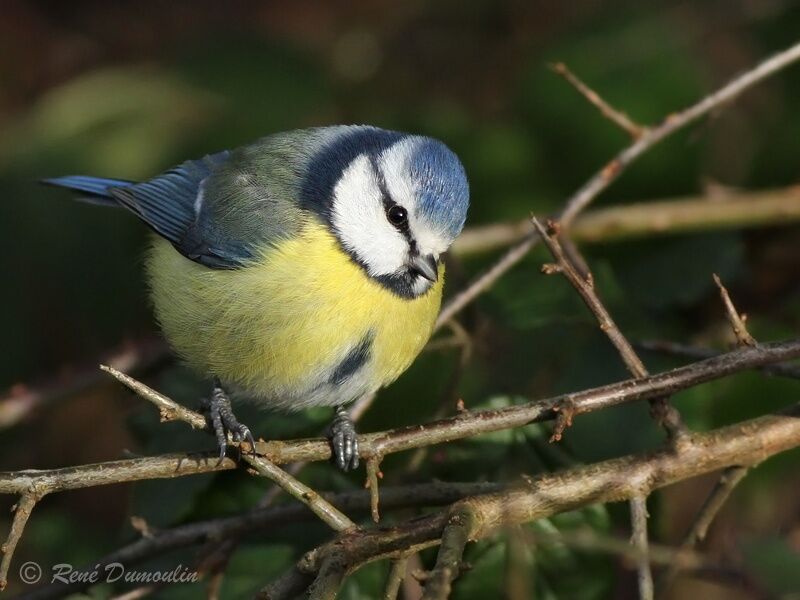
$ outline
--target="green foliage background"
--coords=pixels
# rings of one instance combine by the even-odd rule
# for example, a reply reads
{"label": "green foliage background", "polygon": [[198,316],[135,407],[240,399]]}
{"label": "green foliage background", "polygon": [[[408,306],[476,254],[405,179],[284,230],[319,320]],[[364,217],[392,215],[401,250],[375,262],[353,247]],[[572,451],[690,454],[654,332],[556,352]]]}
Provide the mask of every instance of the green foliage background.
{"label": "green foliage background", "polygon": [[[657,122],[771,53],[796,41],[800,5],[794,1],[608,2],[298,2],[14,2],[4,3],[0,29],[0,268],[6,286],[0,298],[0,388],[65,373],[122,343],[155,335],[140,268],[146,230],[128,214],[71,202],[65,194],[37,186],[39,178],[75,172],[141,180],[187,158],[242,144],[275,130],[352,121],[440,136],[462,157],[473,192],[470,226],[552,212],[627,139],[545,66],[560,60],[640,123]],[[444,399],[448,412],[461,397],[469,408],[518,402],[625,378],[618,359],[566,282],[537,272],[546,255],[538,250],[464,313],[462,322],[475,337],[475,351],[454,392],[450,389],[456,350],[428,352],[380,398],[361,425],[362,432],[430,420]],[[716,272],[726,281],[759,340],[786,338],[800,334],[800,229],[797,225],[744,232],[711,232],[591,245],[584,249],[611,310],[631,339],[657,338],[724,347],[728,336],[710,274]],[[797,185],[800,150],[800,67],[770,80],[698,127],[682,132],[644,157],[597,201],[598,206],[701,193],[710,182],[741,189]],[[84,565],[134,537],[127,517],[139,514],[157,528],[252,507],[265,491],[265,483],[239,472],[64,493],[38,505],[14,561]],[[585,531],[627,538],[625,506],[590,507],[472,545],[467,557],[474,567],[456,585],[455,598],[517,597],[558,598],[632,598],[635,587],[630,570],[616,557],[537,540],[549,531]],[[0,469],[45,468],[118,458],[125,449],[140,454],[209,448],[211,440],[180,425],[159,425],[154,411],[110,384],[52,404],[0,435]],[[800,485],[796,452],[773,459],[746,479],[711,532],[707,552],[738,565],[748,578],[734,593],[725,583],[684,578],[672,597],[785,597],[800,590]],[[383,465],[387,482],[442,480],[507,480],[576,462],[589,462],[655,447],[661,438],[643,406],[630,406],[580,417],[558,448],[548,447],[544,428],[505,432],[435,448],[417,472],[407,472],[408,455],[391,456]],[[692,427],[705,430],[797,402],[798,382],[744,374],[680,394],[675,400]],[[253,536],[234,555],[222,585],[223,598],[245,597],[327,535],[323,525],[304,523]],[[654,540],[677,544],[714,478],[702,478],[656,494],[650,503]],[[243,407],[240,416],[266,439],[314,435],[329,418],[325,411],[270,416]],[[203,382],[173,363],[149,376],[148,383],[191,405],[205,392]],[[378,562],[351,576],[341,596],[347,599],[379,597],[388,566]],[[313,465],[302,478],[321,490],[361,486],[361,473],[345,477],[326,465]],[[496,258],[487,254],[450,268],[448,290],[451,294]],[[147,568],[193,564],[196,548],[163,556]],[[163,589],[158,597],[194,598],[203,592],[199,584]],[[646,355],[651,371],[675,366],[676,360]],[[0,498],[0,531],[6,531],[11,497]],[[105,598],[113,590],[100,586],[91,595]],[[12,590],[24,591],[12,576]]]}

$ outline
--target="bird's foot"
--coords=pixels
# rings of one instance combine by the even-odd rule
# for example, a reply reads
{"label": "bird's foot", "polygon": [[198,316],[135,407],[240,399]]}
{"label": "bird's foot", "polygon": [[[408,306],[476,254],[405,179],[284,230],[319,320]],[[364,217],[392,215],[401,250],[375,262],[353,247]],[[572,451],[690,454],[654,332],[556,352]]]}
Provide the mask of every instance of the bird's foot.
{"label": "bird's foot", "polygon": [[206,415],[207,420],[216,437],[219,449],[219,458],[220,462],[224,459],[228,440],[228,432],[234,442],[241,442],[246,440],[251,446],[253,453],[255,453],[255,441],[248,427],[240,423],[233,413],[230,398],[221,386],[219,380],[215,380],[214,386],[210,399],[204,399],[201,406]]}
{"label": "bird's foot", "polygon": [[346,471],[357,469],[359,465],[359,452],[358,441],[354,423],[346,409],[342,406],[337,406],[335,410],[335,415],[328,432],[328,437],[331,444],[333,459],[336,464],[341,470]]}

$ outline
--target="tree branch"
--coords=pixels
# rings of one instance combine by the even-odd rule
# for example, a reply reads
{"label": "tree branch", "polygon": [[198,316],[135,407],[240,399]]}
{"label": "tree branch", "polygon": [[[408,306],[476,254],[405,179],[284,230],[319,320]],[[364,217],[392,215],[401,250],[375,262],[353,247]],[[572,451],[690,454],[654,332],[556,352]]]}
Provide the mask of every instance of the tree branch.
{"label": "tree branch", "polygon": [[726,288],[722,283],[718,275],[713,274],[713,279],[718,288],[726,311],[726,315],[739,345],[746,346],[756,346],[756,341],[749,332],[745,324],[746,316],[739,314],[734,305]]}
{"label": "tree branch", "polygon": [[271,480],[292,496],[304,504],[324,522],[337,532],[357,528],[356,524],[318,493],[278,467],[266,458],[245,454],[241,457],[261,475]]}
{"label": "tree branch", "polygon": [[[669,355],[679,356],[696,360],[700,360],[709,358],[720,355],[720,351],[711,348],[687,345],[663,340],[643,340],[633,344],[642,350]],[[760,367],[756,370],[764,374],[795,379],[800,379],[800,368],[789,364],[771,364]]]}
{"label": "tree branch", "polygon": [[643,496],[672,483],[733,465],[754,465],[777,453],[800,446],[800,404],[781,413],[769,415],[706,433],[693,433],[684,443],[653,453],[628,456],[532,478],[524,485],[500,492],[467,498],[456,503],[447,511],[406,522],[390,529],[370,530],[342,534],[333,541],[307,553],[294,569],[309,576],[317,572],[328,553],[337,553],[351,571],[373,560],[394,556],[438,543],[453,514],[470,514],[467,538],[473,540],[485,537],[507,526],[531,521],[591,504],[620,501]]}
{"label": "tree branch", "polygon": [[23,494],[20,498],[16,506],[12,525],[8,536],[6,540],[0,547],[0,554],[2,554],[2,561],[0,561],[0,593],[4,590],[7,585],[7,577],[14,551],[21,537],[29,517],[40,497],[36,492],[31,491]]}
{"label": "tree branch", "polygon": [[550,65],[551,69],[556,73],[561,76],[577,90],[584,98],[598,109],[602,115],[629,134],[634,139],[638,139],[645,132],[646,128],[634,122],[624,113],[614,108],[598,94],[576,76],[564,63],[559,62]]}
{"label": "tree branch", "polygon": [[[317,518],[305,505],[294,503],[274,507],[253,509],[237,515],[200,521],[158,530],[149,537],[142,537],[86,566],[80,571],[91,571],[112,563],[120,563],[127,568],[180,548],[212,541],[227,540],[274,530],[283,525]],[[487,483],[432,482],[431,483],[384,487],[382,491],[382,503],[385,510],[400,508],[447,505],[467,496],[497,491],[509,487],[501,484]],[[321,494],[331,503],[351,512],[364,512],[370,510],[370,496],[366,490],[354,490],[345,492]],[[62,584],[48,585],[33,591],[31,597],[40,599],[61,597],[68,593],[74,593],[88,588],[91,584],[87,582],[77,582],[69,586]],[[305,584],[304,589],[311,583],[312,577]]]}
{"label": "tree branch", "polygon": [[162,422],[166,422],[179,420],[188,424],[193,428],[207,431],[211,431],[206,419],[202,414],[187,408],[111,366],[105,365],[100,365],[100,369],[113,377],[136,394],[154,404],[159,411]]}
{"label": "tree branch", "polygon": [[[450,441],[557,418],[558,408],[569,402],[577,415],[613,406],[667,395],[738,372],[800,357],[800,339],[783,342],[759,344],[755,347],[738,348],[717,356],[645,378],[626,380],[586,390],[499,409],[464,412],[452,417],[428,423],[359,436],[362,459]],[[0,473],[0,494],[22,494],[33,485],[44,493],[138,480],[164,478],[234,469],[237,464],[228,457],[218,464],[214,452],[191,454],[169,454],[48,470],[32,470]],[[278,465],[299,461],[321,461],[331,459],[330,447],[326,439],[305,439],[305,440],[256,442],[256,452]]]}
{"label": "tree branch", "polygon": [[558,219],[564,227],[568,227],[579,213],[602,191],[608,187],[626,168],[642,154],[667,137],[723,105],[729,103],[749,88],[800,59],[800,42],[772,56],[753,68],[736,77],[717,91],[707,96],[695,104],[679,112],[667,116],[659,125],[645,130],[642,135],[615,157],[572,196]]}
{"label": "tree branch", "polygon": [[[584,273],[579,273],[571,261],[566,255],[554,232],[558,230],[558,225],[554,223],[550,226],[551,231],[547,231],[538,219],[532,217],[532,223],[556,261],[556,265],[543,265],[542,272],[546,274],[561,272],[577,292],[587,307],[595,317],[601,330],[616,349],[629,372],[636,378],[646,377],[650,374],[630,343],[618,327],[595,290],[593,277],[582,259]],[[653,415],[660,421],[670,439],[676,439],[686,431],[679,413],[668,402],[667,398],[656,398],[650,400]],[[577,249],[573,249],[572,253],[577,253]]]}
{"label": "tree branch", "polygon": [[[661,124],[645,130],[641,136],[620,152],[570,197],[556,218],[565,227],[570,227],[577,216],[631,164],[640,156],[667,137],[724,104],[731,101],[743,92],[771,75],[800,59],[800,42],[764,61],[752,69],[735,78],[717,91],[684,110],[667,116]],[[486,272],[478,276],[468,287],[457,294],[443,307],[435,326],[438,329],[486,290],[503,274],[519,262],[538,241],[537,234],[531,234],[516,243]]]}
{"label": "tree branch", "polygon": [[739,482],[745,477],[749,470],[747,467],[733,466],[725,469],[712,491],[702,506],[679,548],[675,558],[671,563],[660,584],[661,590],[667,590],[671,585],[677,576],[686,567],[681,557],[692,551],[698,543],[705,539],[709,528],[714,519],[724,505]]}
{"label": "tree branch", "polygon": [[450,595],[452,583],[460,574],[463,554],[468,541],[470,532],[476,526],[473,522],[474,517],[471,511],[465,510],[452,513],[444,529],[438,554],[436,564],[426,580],[422,600],[446,600]]}
{"label": "tree branch", "polygon": [[[579,215],[569,229],[570,238],[576,242],[595,243],[642,237],[719,229],[732,229],[772,225],[779,226],[800,222],[800,186],[781,189],[743,192],[738,191],[722,198],[704,196],[657,200],[593,209]],[[512,223],[498,223],[468,227],[456,240],[450,250],[454,256],[463,257],[507,247],[533,234],[530,219],[526,218]]]}
{"label": "tree branch", "polygon": [[637,566],[637,582],[640,600],[653,600],[654,595],[653,580],[650,564],[647,523],[648,515],[646,503],[646,495],[632,497],[629,502],[632,527],[632,542],[637,552],[636,562]]}

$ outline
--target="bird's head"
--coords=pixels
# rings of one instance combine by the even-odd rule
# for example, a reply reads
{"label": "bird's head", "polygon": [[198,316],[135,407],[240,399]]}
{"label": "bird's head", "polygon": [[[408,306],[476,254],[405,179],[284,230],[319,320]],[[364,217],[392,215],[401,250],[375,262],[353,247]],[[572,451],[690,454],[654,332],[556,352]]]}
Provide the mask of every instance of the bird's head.
{"label": "bird's head", "polygon": [[370,127],[346,127],[322,148],[312,161],[304,191],[305,198],[314,200],[344,250],[374,279],[401,296],[411,298],[425,294],[438,278],[440,258],[463,228],[469,201],[468,185],[463,167],[456,155],[442,143],[432,138],[387,131]]}

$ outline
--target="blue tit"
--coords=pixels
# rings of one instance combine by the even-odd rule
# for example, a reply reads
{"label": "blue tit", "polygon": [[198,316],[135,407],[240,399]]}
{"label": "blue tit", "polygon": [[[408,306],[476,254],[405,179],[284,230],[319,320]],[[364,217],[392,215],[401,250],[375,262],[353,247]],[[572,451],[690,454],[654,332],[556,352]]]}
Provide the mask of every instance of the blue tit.
{"label": "blue tit", "polygon": [[127,208],[155,232],[147,257],[147,273],[155,315],[171,347],[189,365],[215,382],[206,408],[223,457],[229,435],[236,441],[253,440],[249,430],[235,418],[228,394],[250,398],[267,408],[296,410],[321,405],[336,407],[330,434],[334,459],[345,470],[358,467],[357,437],[345,405],[392,382],[411,365],[431,335],[441,302],[444,273],[441,257],[463,228],[470,199],[465,171],[457,156],[439,140],[366,126],[330,126],[277,133],[240,148],[188,161],[142,183],[85,176],[65,176],[44,182],[79,192],[82,200]]}

